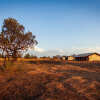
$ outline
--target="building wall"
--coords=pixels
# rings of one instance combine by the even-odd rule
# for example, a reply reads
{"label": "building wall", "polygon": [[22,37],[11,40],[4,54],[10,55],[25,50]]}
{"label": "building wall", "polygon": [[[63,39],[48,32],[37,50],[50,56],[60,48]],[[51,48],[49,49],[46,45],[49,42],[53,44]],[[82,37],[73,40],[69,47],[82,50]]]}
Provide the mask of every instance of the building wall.
{"label": "building wall", "polygon": [[66,57],[62,57],[62,60],[66,60]]}
{"label": "building wall", "polygon": [[75,60],[78,61],[88,61],[88,57],[75,57]]}
{"label": "building wall", "polygon": [[100,56],[96,54],[91,55],[89,57],[89,61],[100,61]]}
{"label": "building wall", "polygon": [[68,60],[75,60],[75,58],[71,56],[70,57],[69,55]]}

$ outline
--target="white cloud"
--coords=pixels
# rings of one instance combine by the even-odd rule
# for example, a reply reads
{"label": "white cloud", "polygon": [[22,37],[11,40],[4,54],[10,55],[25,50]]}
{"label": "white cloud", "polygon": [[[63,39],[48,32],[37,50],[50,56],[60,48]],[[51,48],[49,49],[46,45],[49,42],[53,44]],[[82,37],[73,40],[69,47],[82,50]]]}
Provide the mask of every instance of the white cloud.
{"label": "white cloud", "polygon": [[64,50],[60,49],[58,49],[58,51],[60,54],[64,54],[66,52]]}
{"label": "white cloud", "polygon": [[32,54],[39,56],[49,56],[62,55],[70,55],[74,54],[87,53],[95,52],[100,53],[100,47],[95,47],[91,48],[93,47],[89,48],[80,48],[74,47],[76,48],[63,49],[65,50],[61,49],[49,50],[45,50],[42,48],[36,47],[34,48],[30,48],[28,52],[30,52]]}
{"label": "white cloud", "polygon": [[34,50],[36,52],[40,52],[41,53],[45,51],[44,49],[37,47],[35,47]]}
{"label": "white cloud", "polygon": [[37,52],[41,53],[45,51],[45,50],[36,46],[35,47],[29,48],[28,52],[34,52],[32,51]]}
{"label": "white cloud", "polygon": [[54,49],[56,50],[44,50],[43,52],[39,52],[35,51],[34,53],[38,56],[49,56],[62,55],[66,55],[68,53],[66,51],[59,49],[61,50],[57,49]]}
{"label": "white cloud", "polygon": [[88,48],[74,48],[73,47],[72,52],[77,54],[82,53],[90,53],[95,52],[100,53],[100,47],[92,47]]}

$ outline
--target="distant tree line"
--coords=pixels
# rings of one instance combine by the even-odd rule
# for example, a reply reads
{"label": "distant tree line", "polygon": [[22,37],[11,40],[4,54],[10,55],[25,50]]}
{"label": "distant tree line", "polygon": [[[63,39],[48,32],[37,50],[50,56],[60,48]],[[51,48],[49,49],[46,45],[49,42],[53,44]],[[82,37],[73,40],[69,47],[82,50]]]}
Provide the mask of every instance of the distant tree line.
{"label": "distant tree line", "polygon": [[28,53],[24,55],[24,58],[37,58],[37,56],[36,56]]}

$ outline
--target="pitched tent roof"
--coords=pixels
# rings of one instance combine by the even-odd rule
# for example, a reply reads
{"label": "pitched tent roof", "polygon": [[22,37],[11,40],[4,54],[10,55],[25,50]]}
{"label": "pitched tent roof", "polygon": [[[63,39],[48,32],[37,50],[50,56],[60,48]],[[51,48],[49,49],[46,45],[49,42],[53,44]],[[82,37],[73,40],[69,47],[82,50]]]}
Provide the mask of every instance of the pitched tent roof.
{"label": "pitched tent roof", "polygon": [[96,53],[84,53],[82,54],[72,56],[75,57],[87,57],[91,55],[95,54],[100,56],[100,54]]}

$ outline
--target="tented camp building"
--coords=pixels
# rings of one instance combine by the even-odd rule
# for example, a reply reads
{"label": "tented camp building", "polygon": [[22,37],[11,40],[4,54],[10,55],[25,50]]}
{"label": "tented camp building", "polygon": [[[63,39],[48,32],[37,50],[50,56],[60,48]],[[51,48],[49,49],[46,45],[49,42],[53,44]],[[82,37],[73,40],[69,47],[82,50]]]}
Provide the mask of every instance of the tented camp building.
{"label": "tented camp building", "polygon": [[83,54],[75,55],[73,56],[75,61],[100,61],[100,54],[96,53],[85,53]]}
{"label": "tented camp building", "polygon": [[68,61],[72,61],[76,59],[75,58],[74,56],[68,56],[67,59]]}

